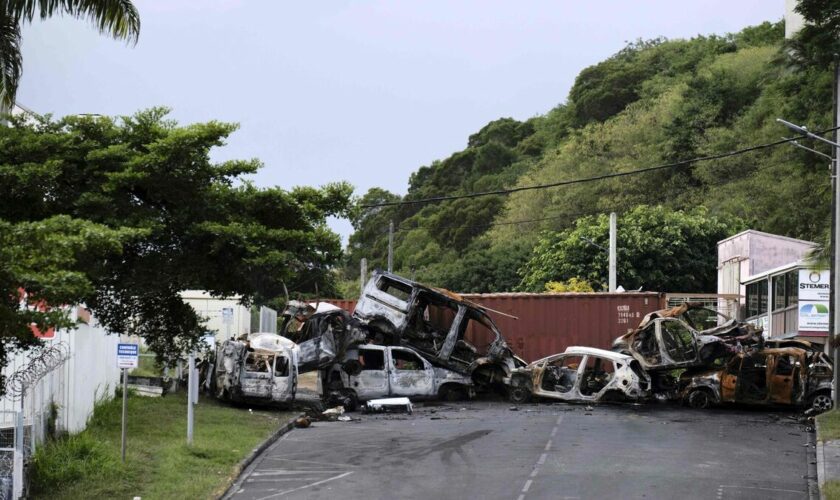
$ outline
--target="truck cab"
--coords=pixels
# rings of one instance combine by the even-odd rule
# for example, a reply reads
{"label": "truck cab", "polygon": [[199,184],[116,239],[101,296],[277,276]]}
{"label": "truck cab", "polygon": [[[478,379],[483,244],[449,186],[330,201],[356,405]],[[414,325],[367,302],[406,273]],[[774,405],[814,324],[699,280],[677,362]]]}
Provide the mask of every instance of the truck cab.
{"label": "truck cab", "polygon": [[378,398],[402,396],[423,399],[438,397],[445,400],[453,400],[471,397],[475,394],[471,378],[447,369],[434,366],[411,348],[399,346],[387,346],[366,344],[358,346],[357,352],[351,353],[345,363],[337,363],[321,372],[325,399],[342,398],[344,404],[352,409],[360,402]]}

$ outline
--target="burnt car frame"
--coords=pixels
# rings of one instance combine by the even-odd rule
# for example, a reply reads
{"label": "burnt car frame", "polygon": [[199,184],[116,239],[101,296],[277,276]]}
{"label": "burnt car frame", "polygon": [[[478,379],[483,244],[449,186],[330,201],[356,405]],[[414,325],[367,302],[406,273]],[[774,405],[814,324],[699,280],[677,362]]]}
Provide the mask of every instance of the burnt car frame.
{"label": "burnt car frame", "polygon": [[437,398],[450,401],[471,398],[474,394],[474,387],[470,377],[433,365],[413,350],[407,347],[366,344],[358,347],[353,354],[352,362],[338,363],[320,372],[321,381],[325,399],[338,401],[349,410],[355,409],[359,403],[373,399],[405,396],[414,399],[426,399]]}
{"label": "burnt car frame", "polygon": [[[387,272],[376,271],[367,283],[352,315],[369,330],[370,339],[375,343],[411,347],[432,363],[471,377],[477,386],[487,386],[508,384],[513,370],[526,364],[521,358],[515,356],[485,308],[447,290],[426,286]],[[479,344],[475,345],[466,339],[468,330]]]}
{"label": "burnt car frame", "polygon": [[226,340],[217,347],[215,362],[209,378],[210,389],[219,400],[239,403],[251,403],[270,405],[289,403],[294,400],[297,387],[297,360],[293,344],[279,335],[268,333],[259,333],[242,340]]}
{"label": "burnt car frame", "polygon": [[[718,359],[730,356],[740,348],[762,343],[761,331],[749,323],[739,322],[695,303],[685,303],[679,306],[652,312],[645,316],[637,328],[616,339],[613,345],[614,351],[630,355],[640,362],[643,368],[648,371],[664,371],[691,367],[706,366]],[[725,321],[718,326],[702,330],[697,329],[689,314],[692,310],[722,316]]]}
{"label": "burnt car frame", "polygon": [[735,354],[722,366],[714,368],[686,370],[680,377],[680,396],[684,403],[693,408],[703,408],[722,403],[741,403],[753,405],[782,405],[809,406],[820,412],[833,408],[831,390],[833,374],[832,364],[825,354],[795,347],[783,347],[752,350]]}
{"label": "burnt car frame", "polygon": [[641,367],[638,361],[631,356],[600,349],[584,347],[568,347],[565,352],[543,358],[513,372],[508,392],[510,401],[523,404],[533,397],[554,399],[573,402],[608,402],[637,401],[647,399],[650,395],[650,379]]}

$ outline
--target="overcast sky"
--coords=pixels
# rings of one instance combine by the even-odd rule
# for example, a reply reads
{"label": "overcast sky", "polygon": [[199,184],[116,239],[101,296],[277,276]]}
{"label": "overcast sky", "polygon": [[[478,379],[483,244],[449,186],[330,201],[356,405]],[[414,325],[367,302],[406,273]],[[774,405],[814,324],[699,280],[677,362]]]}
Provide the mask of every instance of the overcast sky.
{"label": "overcast sky", "polygon": [[[700,34],[722,34],[783,16],[784,0],[599,0],[511,1],[507,0],[341,1],[297,2],[262,0],[136,0],[142,22],[139,44],[132,47],[100,35],[86,22],[69,19],[37,21],[23,30],[24,73],[17,101],[39,113],[124,115],[155,105],[171,106],[174,117],[184,124],[215,119],[242,124],[224,149],[214,152],[214,159],[259,157],[266,165],[254,180],[261,186],[319,185],[340,180],[350,181],[360,195],[374,185],[404,194],[411,171],[465,147],[468,136],[499,116],[523,119],[542,114],[564,101],[578,71],[620,50],[629,41],[656,37],[685,38]],[[332,221],[333,227],[345,236],[352,230],[346,221]]]}

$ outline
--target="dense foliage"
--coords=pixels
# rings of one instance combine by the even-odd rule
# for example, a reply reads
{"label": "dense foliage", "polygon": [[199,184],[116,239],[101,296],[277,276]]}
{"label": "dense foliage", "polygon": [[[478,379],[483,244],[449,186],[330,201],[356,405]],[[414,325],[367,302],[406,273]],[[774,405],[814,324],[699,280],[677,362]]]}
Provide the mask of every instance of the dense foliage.
{"label": "dense foliage", "polygon": [[[566,101],[546,114],[521,122],[508,118],[493,121],[469,138],[466,148],[413,173],[405,197],[374,189],[362,198],[363,204],[399,200],[412,200],[547,183],[638,169],[775,141],[789,132],[774,121],[779,116],[818,130],[832,127],[832,70],[830,65],[803,64],[801,54],[822,53],[816,45],[827,30],[836,30],[837,8],[817,9],[825,0],[803,0],[799,8],[822,15],[819,26],[806,29],[793,50],[783,43],[784,23],[763,23],[726,36],[699,36],[689,40],[658,39],[631,43],[609,59],[581,71]],[[710,221],[725,221],[723,236],[745,227],[806,239],[821,239],[830,208],[830,180],[824,158],[789,146],[779,146],[733,157],[639,175],[514,194],[385,207],[359,212],[353,221],[355,229],[345,267],[348,276],[357,277],[359,258],[367,257],[371,267],[386,265],[388,220],[396,222],[395,270],[433,284],[465,292],[511,291],[523,284],[527,289],[544,290],[538,279],[565,280],[574,276],[567,273],[541,275],[535,266],[552,237],[577,228],[576,219],[616,211],[623,220],[642,204],[691,217],[701,217],[695,207],[705,207],[702,217]],[[653,274],[620,281],[626,286],[694,292],[708,289],[715,278],[712,268],[684,273],[685,279],[667,282]],[[578,276],[597,287],[606,279],[591,269]],[[619,260],[625,272],[652,267]],[[665,244],[651,226],[644,239]],[[649,250],[667,253],[667,247]]]}
{"label": "dense foliage", "polygon": [[[54,122],[47,119],[18,119],[14,126],[0,128],[0,287],[4,300],[0,307],[0,363],[9,350],[36,343],[28,327],[33,322],[43,326],[67,324],[60,305],[84,303],[110,331],[143,336],[152,351],[169,360],[195,344],[202,330],[198,316],[178,295],[182,289],[203,289],[219,295],[241,294],[247,299],[266,300],[283,294],[284,282],[290,290],[312,291],[317,284],[326,293],[335,293],[329,269],[341,256],[340,238],[326,227],[327,215],[345,215],[351,188],[343,183],[320,188],[302,187],[287,191],[277,188],[257,188],[242,177],[260,168],[258,160],[211,162],[210,149],[219,146],[237,126],[218,122],[180,126],[166,118],[166,109],[153,109],[120,119],[69,117]],[[26,308],[21,308],[19,287],[27,292]],[[42,312],[38,301],[54,307]]]}

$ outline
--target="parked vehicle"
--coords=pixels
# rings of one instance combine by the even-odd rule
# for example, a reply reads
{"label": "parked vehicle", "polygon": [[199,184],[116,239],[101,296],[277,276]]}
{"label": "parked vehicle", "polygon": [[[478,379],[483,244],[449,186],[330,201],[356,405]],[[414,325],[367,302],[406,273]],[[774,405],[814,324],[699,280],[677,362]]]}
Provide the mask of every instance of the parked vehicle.
{"label": "parked vehicle", "polygon": [[680,396],[688,406],[695,408],[706,408],[715,404],[729,402],[759,405],[790,405],[811,407],[820,412],[832,409],[831,389],[833,373],[832,364],[825,354],[794,347],[768,348],[735,354],[722,367],[688,370],[680,376]]}
{"label": "parked vehicle", "polygon": [[274,404],[289,403],[294,400],[297,386],[297,359],[293,343],[278,335],[270,333],[250,334],[245,340],[227,340],[220,344],[216,350],[216,359],[210,379],[211,389],[217,398],[225,401],[264,404]]}
{"label": "parked vehicle", "polygon": [[325,399],[340,399],[348,410],[355,409],[358,403],[373,399],[404,396],[414,399],[428,399],[437,397],[448,401],[471,398],[474,394],[474,387],[470,377],[433,365],[412,349],[404,347],[367,344],[359,347],[345,363],[337,363],[320,373]]}
{"label": "parked vehicle", "polygon": [[603,402],[636,401],[650,397],[650,379],[642,369],[638,361],[630,356],[606,350],[584,347],[568,347],[564,353],[552,355],[534,362],[525,367],[514,370],[508,392],[510,401],[517,403],[525,403],[533,396],[574,402]]}

